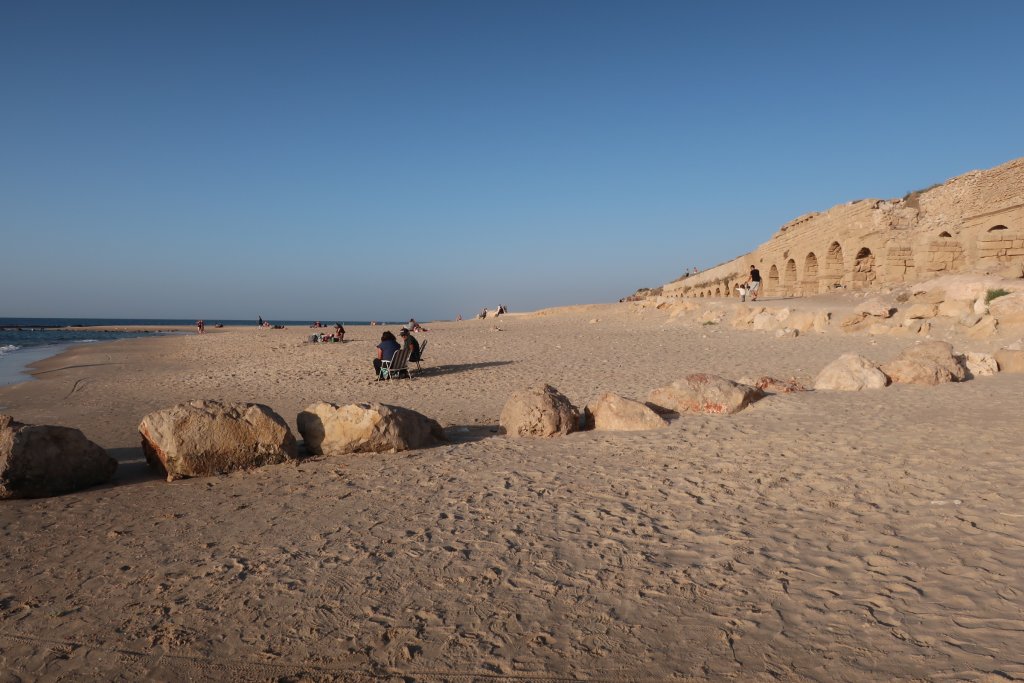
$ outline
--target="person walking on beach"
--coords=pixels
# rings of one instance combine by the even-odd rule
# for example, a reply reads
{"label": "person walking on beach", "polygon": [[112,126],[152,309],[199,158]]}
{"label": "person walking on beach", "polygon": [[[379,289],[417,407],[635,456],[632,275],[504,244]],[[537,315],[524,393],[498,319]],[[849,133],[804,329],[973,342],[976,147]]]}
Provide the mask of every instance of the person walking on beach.
{"label": "person walking on beach", "polygon": [[258,318],[258,327],[262,328],[264,325],[264,321],[261,315],[259,315]]}
{"label": "person walking on beach", "polygon": [[750,295],[752,301],[756,301],[758,297],[761,285],[761,276],[758,269],[754,265],[750,265],[750,274],[746,282],[746,293]]}
{"label": "person walking on beach", "polygon": [[380,344],[377,345],[377,356],[373,361],[374,372],[377,379],[380,379],[380,372],[382,360],[389,360],[393,357],[395,352],[399,351],[401,348],[394,335],[389,331],[385,331],[382,335]]}
{"label": "person walking on beach", "polygon": [[196,325],[198,334],[203,334],[205,330],[205,324],[204,320],[197,320]]}

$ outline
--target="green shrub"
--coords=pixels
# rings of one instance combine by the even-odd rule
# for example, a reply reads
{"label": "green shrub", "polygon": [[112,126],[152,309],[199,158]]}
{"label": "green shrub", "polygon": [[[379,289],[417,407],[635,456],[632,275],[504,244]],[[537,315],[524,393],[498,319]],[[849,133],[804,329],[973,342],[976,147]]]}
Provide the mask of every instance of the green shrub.
{"label": "green shrub", "polygon": [[998,289],[991,289],[987,291],[985,300],[986,304],[997,298],[1010,294],[1010,292],[1006,290],[1000,288]]}

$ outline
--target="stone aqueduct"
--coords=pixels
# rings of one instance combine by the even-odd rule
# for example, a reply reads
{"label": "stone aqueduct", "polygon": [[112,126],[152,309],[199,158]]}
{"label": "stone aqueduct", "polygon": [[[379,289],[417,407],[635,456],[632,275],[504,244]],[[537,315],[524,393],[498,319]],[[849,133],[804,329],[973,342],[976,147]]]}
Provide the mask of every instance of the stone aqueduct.
{"label": "stone aqueduct", "polygon": [[705,271],[662,286],[661,297],[736,297],[735,287],[746,280],[750,265],[756,265],[763,277],[763,297],[809,296],[838,288],[869,289],[928,279],[943,274],[963,272],[1012,272],[1019,276],[1024,260],[1024,157],[985,171],[976,171],[954,178],[941,185],[894,200],[862,200],[834,207],[826,212],[804,215],[783,226],[770,240],[748,254]]}

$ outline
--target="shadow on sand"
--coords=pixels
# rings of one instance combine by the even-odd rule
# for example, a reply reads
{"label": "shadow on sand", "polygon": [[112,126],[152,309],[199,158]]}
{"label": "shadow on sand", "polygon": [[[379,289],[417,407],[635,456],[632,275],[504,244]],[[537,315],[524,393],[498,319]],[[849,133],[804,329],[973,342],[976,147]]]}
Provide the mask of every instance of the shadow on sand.
{"label": "shadow on sand", "polygon": [[515,361],[489,361],[480,363],[458,364],[431,366],[426,366],[420,371],[414,371],[414,377],[423,376],[436,376],[450,374],[454,374],[478,369],[502,366],[515,363]]}
{"label": "shadow on sand", "polygon": [[162,480],[166,478],[148,465],[142,447],[134,447],[112,448],[106,450],[109,455],[118,461],[118,468],[108,485],[114,486],[126,485]]}

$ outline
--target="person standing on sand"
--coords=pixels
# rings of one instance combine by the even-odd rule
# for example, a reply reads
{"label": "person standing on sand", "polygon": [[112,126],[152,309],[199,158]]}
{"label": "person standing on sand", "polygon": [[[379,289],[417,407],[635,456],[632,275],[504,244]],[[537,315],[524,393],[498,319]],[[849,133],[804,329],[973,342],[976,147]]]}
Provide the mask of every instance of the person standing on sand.
{"label": "person standing on sand", "polygon": [[259,315],[258,318],[258,327],[262,328],[264,324],[264,320],[263,320],[261,315]]}
{"label": "person standing on sand", "polygon": [[758,269],[754,265],[750,265],[750,274],[745,284],[747,284],[746,291],[750,296],[752,301],[756,301],[758,297],[761,285],[761,276]]}

